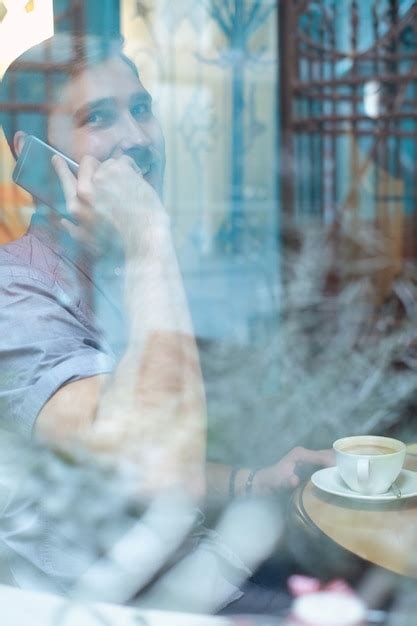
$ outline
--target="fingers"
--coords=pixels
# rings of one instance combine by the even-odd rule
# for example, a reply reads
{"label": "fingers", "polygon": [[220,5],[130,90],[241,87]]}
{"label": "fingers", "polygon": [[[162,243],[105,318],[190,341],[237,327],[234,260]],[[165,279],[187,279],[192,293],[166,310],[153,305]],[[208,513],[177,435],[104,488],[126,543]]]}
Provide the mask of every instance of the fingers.
{"label": "fingers", "polygon": [[123,164],[125,163],[127,165],[136,172],[140,174],[141,174],[141,169],[131,157],[127,155],[122,155],[118,160],[117,159],[118,163]]}
{"label": "fingers", "polygon": [[94,175],[98,169],[102,165],[100,161],[94,157],[88,155],[83,157],[79,165],[78,180],[83,179],[92,179]]}
{"label": "fingers", "polygon": [[309,463],[319,465],[330,466],[334,465],[334,454],[333,450],[312,450],[301,447],[298,447],[293,449],[290,453],[293,458],[295,462]]}
{"label": "fingers", "polygon": [[294,488],[300,485],[301,482],[310,478],[311,474],[317,469],[317,466],[333,466],[335,462],[333,450],[311,450],[301,447],[296,447],[283,457],[279,462],[272,466],[259,470],[256,475],[262,488],[267,490],[274,491],[284,488]]}
{"label": "fingers", "polygon": [[292,474],[289,479],[289,486],[293,488],[297,487],[300,483],[300,477],[296,474]]}
{"label": "fingers", "polygon": [[313,453],[312,458],[312,462],[320,465],[329,467],[335,465],[335,455],[333,450],[322,450],[318,451],[309,451]]}
{"label": "fingers", "polygon": [[134,172],[137,174],[142,175],[141,170],[136,163],[129,155],[123,155],[118,158],[110,158],[105,161],[101,163],[99,168],[96,172],[96,177],[107,176],[110,172],[118,169],[123,171],[126,167],[129,172]]}
{"label": "fingers", "polygon": [[67,205],[71,202],[76,195],[77,179],[71,171],[68,165],[64,159],[58,155],[54,155],[51,160],[51,162],[60,181],[62,186]]}
{"label": "fingers", "polygon": [[[110,158],[105,161],[101,162],[91,156],[86,156],[81,160],[76,178],[69,169],[65,161],[57,157],[54,161],[54,165],[61,180],[66,199],[67,210],[78,226],[82,226],[88,235],[85,239],[89,244],[97,238],[99,233],[108,227],[119,230],[123,235],[130,236],[131,230],[131,217],[141,211],[148,216],[153,208],[160,208],[160,201],[155,192],[143,177],[140,169],[130,156],[123,155],[118,158]],[[64,228],[76,239],[80,240],[80,232],[65,223]]]}
{"label": "fingers", "polygon": [[100,164],[98,160],[91,156],[87,156],[82,159],[80,163],[77,178],[73,173],[64,159],[58,155],[54,155],[52,159],[52,164],[60,180],[63,190],[66,202],[68,212],[75,216],[80,210],[83,203],[90,203],[93,190],[92,185],[92,179]]}
{"label": "fingers", "polygon": [[321,450],[316,453],[320,455],[320,463],[325,466],[329,467],[334,466],[336,461],[334,449],[327,449],[325,450]]}
{"label": "fingers", "polygon": [[94,190],[93,185],[94,176],[100,167],[100,162],[95,158],[91,156],[85,156],[80,163],[78,174],[77,191],[77,195],[80,200],[88,204],[92,202]]}

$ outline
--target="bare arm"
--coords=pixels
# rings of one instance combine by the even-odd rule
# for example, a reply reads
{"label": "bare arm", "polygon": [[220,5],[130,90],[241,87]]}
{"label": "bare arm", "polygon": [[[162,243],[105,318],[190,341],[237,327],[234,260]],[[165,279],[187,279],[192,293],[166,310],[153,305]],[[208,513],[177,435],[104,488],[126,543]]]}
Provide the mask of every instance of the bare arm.
{"label": "bare arm", "polygon": [[82,437],[87,429],[91,426],[96,416],[102,389],[109,377],[108,375],[99,375],[70,383],[60,388],[49,400],[44,406],[38,416],[35,425],[35,431],[41,438],[54,443],[67,442]]}
{"label": "bare arm", "polygon": [[307,470],[309,475],[318,467],[331,467],[335,462],[333,450],[311,450],[301,447],[295,447],[275,464],[258,469],[254,475],[250,467],[238,467],[232,475],[233,467],[218,463],[209,463],[207,467],[207,491],[213,498],[220,501],[225,500],[231,496],[246,496],[249,476],[253,475],[253,480],[250,479],[250,493],[254,495],[263,495],[276,492],[284,488],[294,488],[300,484],[300,474]]}
{"label": "bare arm", "polygon": [[58,391],[43,408],[37,420],[37,431],[49,439],[66,441],[70,438],[76,439],[95,451],[112,455],[136,463],[144,492],[151,493],[159,489],[181,483],[196,495],[201,495],[204,489],[205,429],[205,401],[197,350],[166,214],[155,192],[133,167],[127,156],[100,164],[89,158],[82,162],[77,182],[62,161],[55,164],[62,181],[69,209],[78,220],[81,227],[67,226],[74,236],[80,237],[87,231],[94,232],[99,221],[108,220],[118,229],[124,242],[126,255],[125,304],[128,321],[128,348],[112,375],[95,377],[67,385]]}

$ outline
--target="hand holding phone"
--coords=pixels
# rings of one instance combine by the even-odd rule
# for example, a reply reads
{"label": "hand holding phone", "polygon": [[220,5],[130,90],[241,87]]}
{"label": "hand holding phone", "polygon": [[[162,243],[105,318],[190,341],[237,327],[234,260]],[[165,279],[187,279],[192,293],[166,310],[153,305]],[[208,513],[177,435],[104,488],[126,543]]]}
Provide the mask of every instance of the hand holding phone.
{"label": "hand holding phone", "polygon": [[42,203],[57,211],[61,216],[74,222],[75,220],[67,210],[65,198],[60,181],[51,161],[54,155],[58,155],[65,160],[72,172],[77,175],[79,166],[76,162],[36,137],[30,135],[26,137],[24,145],[13,172],[13,178],[14,182],[22,187]]}

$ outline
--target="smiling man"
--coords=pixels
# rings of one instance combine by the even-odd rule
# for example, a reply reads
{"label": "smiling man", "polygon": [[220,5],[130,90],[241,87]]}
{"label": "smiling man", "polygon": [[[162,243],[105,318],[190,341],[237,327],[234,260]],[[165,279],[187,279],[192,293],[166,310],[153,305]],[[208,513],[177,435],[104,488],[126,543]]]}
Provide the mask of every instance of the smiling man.
{"label": "smiling man", "polygon": [[[0,423],[30,435],[33,431],[50,441],[60,444],[74,441],[133,463],[141,477],[141,493],[151,493],[179,483],[198,496],[205,491],[204,460],[205,438],[205,402],[197,350],[171,236],[169,218],[162,203],[165,151],[163,133],[152,111],[152,101],[130,59],[123,54],[120,42],[58,35],[16,59],[3,78],[3,98],[18,114],[13,118],[4,113],[3,126],[14,156],[21,154],[27,134],[35,134],[80,165],[76,178],[62,158],[54,157],[51,164],[60,178],[70,219],[63,219],[57,212],[39,203],[26,237],[0,249],[0,320],[4,338],[0,348]],[[329,456],[297,448],[275,465],[257,470],[211,465],[207,477],[210,489],[225,496],[253,491],[267,492],[298,484],[295,469],[300,462],[329,464]],[[44,71],[41,86],[38,72]],[[42,93],[50,98],[41,102]]]}
{"label": "smiling man", "polygon": [[105,60],[100,64],[78,73],[66,84],[50,116],[48,126],[48,138],[51,144],[59,147],[66,154],[70,154],[78,163],[87,154],[102,162],[128,155],[139,165],[144,179],[162,196],[163,178],[165,163],[165,149],[162,131],[152,111],[152,99],[141,83],[133,65],[128,58],[123,55]]}
{"label": "smiling man", "polygon": [[[171,235],[169,217],[162,203],[165,156],[164,136],[152,110],[152,102],[132,62],[123,54],[120,42],[57,36],[24,54],[9,67],[2,85],[3,127],[14,157],[19,158],[28,135],[35,135],[80,165],[76,177],[62,157],[54,156],[50,163],[50,177],[58,176],[64,193],[66,217],[39,201],[26,236],[0,248],[0,427],[18,432],[29,439],[34,433],[54,446],[80,445],[134,469],[138,496],[150,500],[161,491],[181,487],[197,501],[206,494],[206,469],[208,490],[223,498],[269,492],[299,484],[296,469],[300,462],[330,464],[329,455],[297,448],[273,466],[256,469],[205,464],[206,418],[204,391],[196,345]],[[13,547],[17,542],[25,555],[51,579],[67,589],[83,572],[82,565],[63,565],[71,552],[66,543],[51,563],[54,546],[47,523],[45,545],[32,547],[33,536],[23,539],[11,532]]]}
{"label": "smiling man", "polygon": [[[69,39],[58,36],[23,54],[7,71],[2,86],[9,99],[15,84],[26,99],[13,105],[29,110],[14,129],[5,117],[4,129],[16,158],[21,152],[28,134],[35,134],[80,165],[76,178],[63,159],[57,156],[51,163],[61,182],[70,219],[59,219],[57,212],[39,203],[26,237],[0,249],[0,322],[2,327],[0,404],[2,424],[29,434],[33,429],[44,438],[57,444],[76,442],[134,464],[138,473],[138,488],[142,496],[180,484],[198,498],[204,490],[205,403],[197,351],[173,245],[168,216],[161,202],[165,159],[164,135],[152,111],[152,99],[141,83],[135,65],[123,54],[120,42],[95,39]],[[50,100],[39,102],[40,84],[36,69],[42,70],[42,59],[53,59],[54,72],[41,78],[49,83]],[[43,128],[36,121],[35,110],[43,112]]]}

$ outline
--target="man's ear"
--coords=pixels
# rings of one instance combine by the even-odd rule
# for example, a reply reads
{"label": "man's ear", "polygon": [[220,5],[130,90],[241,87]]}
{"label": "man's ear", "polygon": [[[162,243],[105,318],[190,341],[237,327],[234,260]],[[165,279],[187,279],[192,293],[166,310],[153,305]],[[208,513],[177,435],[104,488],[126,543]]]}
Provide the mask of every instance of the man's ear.
{"label": "man's ear", "polygon": [[17,131],[14,136],[13,141],[13,145],[15,153],[19,158],[21,152],[23,148],[24,143],[27,136],[23,131]]}

